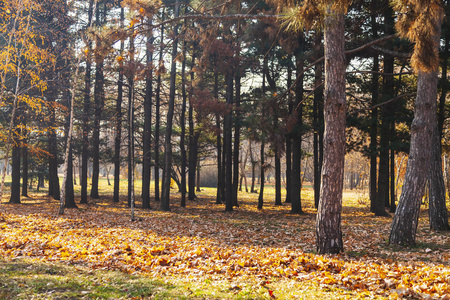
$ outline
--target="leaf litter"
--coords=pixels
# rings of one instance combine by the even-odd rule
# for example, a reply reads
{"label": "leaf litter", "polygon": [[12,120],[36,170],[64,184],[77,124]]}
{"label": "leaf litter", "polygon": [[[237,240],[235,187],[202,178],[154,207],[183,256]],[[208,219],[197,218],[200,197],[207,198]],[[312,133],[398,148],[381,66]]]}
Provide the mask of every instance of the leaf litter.
{"label": "leaf litter", "polygon": [[314,255],[314,233],[315,211],[309,201],[304,206],[305,215],[290,215],[288,206],[277,207],[270,205],[258,212],[253,198],[244,198],[237,209],[230,213],[223,212],[223,206],[214,204],[213,200],[205,198],[189,203],[187,208],[180,208],[173,204],[171,213],[154,210],[138,210],[137,221],[131,223],[126,206],[103,203],[80,205],[80,209],[69,209],[63,217],[57,216],[57,203],[41,196],[22,205],[2,205],[0,217],[0,255],[6,259],[26,257],[42,261],[62,261],[68,264],[86,266],[93,269],[120,270],[129,273],[140,273],[152,276],[180,276],[192,280],[227,280],[231,282],[254,280],[267,289],[270,299],[277,293],[267,284],[274,280],[284,281],[307,282],[325,288],[329,287],[358,292],[363,295],[396,298],[450,299],[450,235],[446,233],[435,233],[427,229],[426,211],[422,212],[417,238],[419,247],[411,249],[399,249],[388,247],[386,241],[390,227],[391,218],[375,218],[368,211],[367,207],[354,203],[344,204],[343,217],[344,253],[337,255]]}

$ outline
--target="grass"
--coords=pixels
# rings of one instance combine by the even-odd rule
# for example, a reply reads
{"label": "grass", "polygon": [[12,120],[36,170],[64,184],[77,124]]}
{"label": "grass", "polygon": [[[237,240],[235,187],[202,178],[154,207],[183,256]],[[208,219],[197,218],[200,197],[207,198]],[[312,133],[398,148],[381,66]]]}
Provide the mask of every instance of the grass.
{"label": "grass", "polygon": [[0,260],[0,299],[10,300],[21,299],[271,299],[269,290],[273,291],[273,295],[280,299],[352,299],[359,297],[356,293],[348,292],[335,288],[322,288],[318,286],[289,281],[273,281],[263,285],[253,281],[231,282],[224,280],[199,280],[191,281],[181,278],[167,277],[157,278],[141,275],[133,275],[117,271],[93,270],[85,267],[66,265],[59,263],[43,263],[24,258],[11,261]]}

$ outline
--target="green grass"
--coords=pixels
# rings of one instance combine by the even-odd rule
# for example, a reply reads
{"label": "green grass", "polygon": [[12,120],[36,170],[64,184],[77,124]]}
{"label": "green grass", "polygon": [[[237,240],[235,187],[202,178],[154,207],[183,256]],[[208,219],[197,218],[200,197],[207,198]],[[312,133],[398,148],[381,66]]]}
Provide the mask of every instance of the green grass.
{"label": "green grass", "polygon": [[0,260],[0,299],[138,299],[270,299],[269,290],[279,299],[353,299],[361,297],[356,294],[332,288],[324,288],[299,282],[292,282],[278,281],[259,283],[253,280],[238,282],[233,282],[217,279],[194,279],[186,280],[186,278],[151,278],[147,276],[127,274],[119,271],[93,270],[84,267],[65,265],[58,263],[45,263],[24,259],[18,259],[13,261]]}

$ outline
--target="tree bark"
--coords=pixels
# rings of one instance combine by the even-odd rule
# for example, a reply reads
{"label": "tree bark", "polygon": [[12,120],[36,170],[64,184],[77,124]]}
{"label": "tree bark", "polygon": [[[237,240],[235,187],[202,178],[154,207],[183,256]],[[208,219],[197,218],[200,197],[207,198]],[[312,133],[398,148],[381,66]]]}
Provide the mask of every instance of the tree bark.
{"label": "tree bark", "polygon": [[419,216],[421,202],[424,194],[425,184],[429,174],[431,154],[428,149],[432,142],[433,131],[434,127],[433,122],[436,122],[436,102],[437,88],[437,71],[426,73],[419,70],[418,79],[417,94],[415,102],[415,106],[414,119],[411,126],[411,139],[410,150],[403,188],[391,228],[389,243],[405,246],[411,246],[415,245],[415,239]]}
{"label": "tree bark", "polygon": [[239,163],[240,141],[240,114],[241,82],[241,78],[239,72],[239,66],[237,66],[237,73],[235,77],[235,97],[234,101],[235,105],[234,135],[233,158],[233,206],[238,207],[238,194],[239,172]]}
{"label": "tree bark", "polygon": [[[301,204],[301,189],[302,185],[301,180],[301,157],[302,159],[301,150],[302,152],[301,146],[303,119],[303,106],[301,102],[303,98],[303,76],[301,76],[295,87],[295,99],[296,97],[294,112],[297,118],[295,126],[293,130],[292,155],[292,171],[291,175],[292,179],[291,186],[291,213],[298,214],[302,214],[303,212]],[[296,71],[298,75],[303,71],[304,65],[302,58],[302,53],[300,53],[296,58]],[[304,39],[302,35],[299,38],[300,52],[303,48]]]}
{"label": "tree bark", "polygon": [[[160,202],[160,161],[159,157],[160,153],[159,149],[160,129],[160,114],[161,90],[162,80],[161,73],[162,72],[158,71],[157,81],[157,85],[155,99],[155,134],[154,141],[155,149],[154,147],[155,157],[155,168],[154,172],[155,190],[155,202]],[[160,47],[159,52],[159,68],[163,64],[164,36],[164,32],[165,28],[163,24],[161,27]],[[164,22],[165,16],[164,7],[163,9],[161,18]]]}
{"label": "tree bark", "polygon": [[344,13],[338,8],[333,8],[328,6],[325,19],[324,29],[325,51],[325,71],[324,116],[325,125],[324,142],[324,153],[322,173],[320,198],[316,222],[316,245],[318,253],[340,253],[343,249],[341,222],[342,199],[344,167],[345,147],[346,104],[345,87],[344,22]]}
{"label": "tree bark", "polygon": [[11,193],[9,203],[16,204],[21,204],[20,197],[20,143],[18,134],[14,130],[12,144],[13,142],[12,156],[12,160],[11,164],[12,168],[11,177]]}
{"label": "tree bark", "polygon": [[[286,169],[285,173],[286,179],[286,194],[285,203],[292,203],[292,181],[291,177],[292,171],[292,135],[288,132],[286,135]],[[291,59],[293,58],[289,56],[288,72],[287,77],[287,88],[290,88],[292,85],[292,74]],[[293,111],[293,105],[292,96],[293,95],[289,94],[288,103],[288,111],[290,117]]]}
{"label": "tree bark", "polygon": [[153,53],[152,49],[153,45],[153,38],[151,24],[151,18],[149,24],[146,48],[147,67],[146,82],[144,105],[144,121],[143,144],[143,154],[142,177],[142,207],[145,209],[150,209],[150,192],[151,170],[151,138],[152,130],[151,126],[152,114],[153,72]]}
{"label": "tree bark", "polygon": [[21,148],[22,154],[22,196],[24,197],[28,197],[28,142],[27,135],[28,137],[27,126],[27,112],[25,111],[24,110],[22,123],[23,127],[22,136],[23,136]]}
{"label": "tree bark", "polygon": [[[232,170],[233,172],[232,164],[233,166],[232,157],[232,112],[230,111],[225,115],[224,120],[224,147],[225,163],[223,167],[225,168],[225,191],[224,195],[225,199],[225,211],[233,211],[233,183],[232,179],[233,175]],[[229,69],[225,77],[226,85],[226,102],[231,106],[233,103],[233,77]]]}
{"label": "tree bark", "polygon": [[[170,211],[170,184],[172,164],[172,147],[171,142],[173,121],[175,101],[176,87],[176,58],[178,51],[178,23],[174,29],[174,36],[175,38],[173,42],[172,55],[171,69],[170,76],[170,85],[169,98],[166,129],[165,136],[165,143],[164,147],[165,151],[164,160],[163,176],[162,191],[160,206],[161,211]],[[175,10],[174,14],[175,18],[179,16],[179,12],[180,0],[176,0]]]}
{"label": "tree bark", "polygon": [[[378,108],[374,108],[371,112],[370,139],[370,178],[369,189],[370,207],[370,211],[374,213],[376,212],[377,190],[377,173],[378,141]],[[379,57],[376,53],[373,57],[371,91],[372,96],[372,100],[371,105],[374,106],[378,104],[379,90]],[[374,39],[378,38],[378,28],[376,19],[377,15],[375,11],[376,1],[372,0],[371,4],[372,6],[371,24],[372,28],[372,35]]]}
{"label": "tree bark", "polygon": [[[118,89],[116,104],[115,126],[116,128],[114,142],[114,187],[113,202],[118,203],[120,199],[119,197],[120,187],[120,155],[121,149],[122,127],[122,113],[123,91],[123,84],[124,82],[123,65],[121,60],[119,68]],[[120,21],[121,27],[123,27],[124,19],[124,9],[122,6],[120,14]],[[124,40],[122,40],[120,44],[120,52],[123,56],[124,48]]]}
{"label": "tree bark", "polygon": [[180,118],[181,135],[180,140],[181,164],[181,190],[180,188],[181,196],[181,207],[186,207],[186,177],[187,157],[185,141],[186,131],[186,126],[185,122],[186,112],[187,99],[186,86],[186,46],[186,41],[183,41],[183,58],[181,71],[182,87],[181,85],[182,93],[182,106]]}
{"label": "tree bark", "polygon": [[258,209],[262,209],[263,208],[264,194],[265,174],[265,148],[265,141],[263,140],[261,141],[260,154],[260,190],[258,200]]}
{"label": "tree bark", "polygon": [[448,215],[446,204],[446,193],[442,169],[441,148],[441,144],[439,130],[437,122],[434,122],[433,127],[431,150],[430,180],[429,183],[429,208],[430,230],[447,231],[449,230]]}
{"label": "tree bark", "polygon": [[[94,98],[94,121],[92,143],[93,162],[92,183],[90,196],[94,199],[99,199],[99,182],[100,160],[100,123],[105,100],[104,83],[104,61],[100,54],[98,54],[95,59],[96,65],[95,75]],[[101,23],[100,9],[98,4],[96,10],[96,24],[98,27]]]}

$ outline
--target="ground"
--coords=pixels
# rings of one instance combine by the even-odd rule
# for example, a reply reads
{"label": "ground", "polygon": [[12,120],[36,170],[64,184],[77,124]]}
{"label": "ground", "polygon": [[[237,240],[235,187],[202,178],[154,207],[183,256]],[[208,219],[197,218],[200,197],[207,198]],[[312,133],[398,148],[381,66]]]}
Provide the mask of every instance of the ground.
{"label": "ground", "polygon": [[34,194],[20,205],[6,204],[6,195],[0,209],[0,299],[253,299],[298,299],[413,298],[450,299],[450,234],[446,232],[433,232],[428,229],[427,208],[423,205],[417,237],[417,247],[406,249],[394,248],[386,245],[392,218],[375,216],[369,212],[367,193],[357,190],[344,192],[342,224],[345,253],[338,255],[316,255],[315,250],[313,193],[309,186],[302,191],[303,215],[290,215],[290,205],[274,206],[273,188],[268,187],[263,210],[257,210],[257,194],[239,193],[240,206],[230,213],[224,212],[224,206],[215,204],[215,189],[204,188],[196,201],[188,201],[186,208],[179,208],[179,194],[173,189],[171,212],[157,211],[158,203],[152,202],[152,210],[138,209],[136,221],[131,223],[125,195],[119,204],[112,204],[111,187],[103,184],[101,199],[66,211],[65,216],[57,216],[58,202],[42,194]]}

